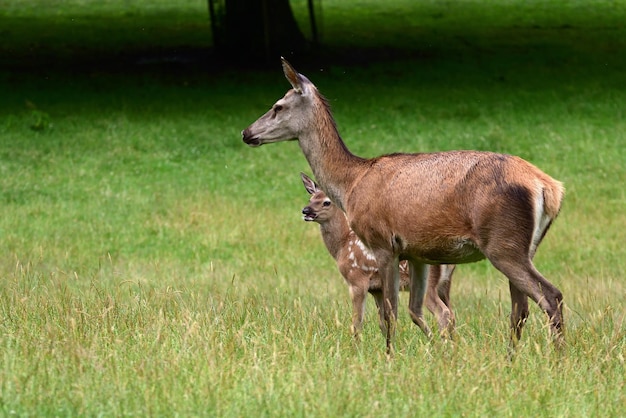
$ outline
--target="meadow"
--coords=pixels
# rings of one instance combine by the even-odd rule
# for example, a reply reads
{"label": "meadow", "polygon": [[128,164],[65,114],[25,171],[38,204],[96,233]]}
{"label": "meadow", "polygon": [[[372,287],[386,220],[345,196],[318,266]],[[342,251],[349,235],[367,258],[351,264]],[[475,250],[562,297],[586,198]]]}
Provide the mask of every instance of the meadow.
{"label": "meadow", "polygon": [[[562,212],[536,254],[536,267],[564,293],[566,345],[561,352],[552,348],[544,316],[534,303],[514,360],[507,360],[509,297],[507,280],[486,262],[458,266],[451,293],[458,324],[454,341],[429,340],[410,322],[403,293],[393,357],[386,356],[371,299],[361,342],[350,337],[351,304],[346,288],[315,227],[302,221],[300,211],[308,199],[298,173],[312,174],[295,141],[249,149],[239,134],[289,89],[278,60],[268,68],[246,69],[201,57],[211,44],[205,1],[0,1],[0,416],[301,416],[314,417],[471,416],[620,417],[626,409],[626,249],[626,1],[399,1],[393,2],[323,0],[322,7],[322,52],[317,60],[309,56],[289,58],[330,101],[342,137],[353,153],[368,157],[395,151],[420,152],[460,149],[490,150],[522,156],[565,184],[567,190]],[[305,19],[305,1],[292,1],[297,19]]]}

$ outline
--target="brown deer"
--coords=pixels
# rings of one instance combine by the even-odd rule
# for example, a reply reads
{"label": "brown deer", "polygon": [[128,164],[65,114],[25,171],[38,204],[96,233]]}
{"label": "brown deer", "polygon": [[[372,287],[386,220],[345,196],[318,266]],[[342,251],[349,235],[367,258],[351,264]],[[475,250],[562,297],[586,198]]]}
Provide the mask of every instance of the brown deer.
{"label": "brown deer", "polygon": [[528,296],[547,314],[553,339],[558,347],[563,341],[562,292],[539,273],[532,261],[538,246],[559,212],[564,192],[563,185],[520,157],[489,152],[461,151],[426,153],[396,153],[368,159],[352,154],[341,139],[327,101],[312,83],[283,59],[283,71],[292,88],[266,113],[242,132],[243,141],[251,146],[296,139],[321,187],[330,199],[346,213],[351,227],[364,244],[372,251],[378,263],[383,290],[387,351],[391,352],[396,320],[399,285],[399,260],[408,260],[410,267],[410,313],[414,322],[428,334],[429,330],[423,318],[422,307],[427,281],[427,265],[471,263],[486,258],[508,278],[512,305],[510,321],[512,348],[519,339],[528,313]]}
{"label": "brown deer", "polygon": [[[351,330],[354,336],[358,337],[362,327],[366,304],[367,292],[373,295],[379,313],[381,330],[385,331],[383,310],[384,310],[381,279],[378,273],[378,265],[373,255],[350,228],[346,216],[325,194],[312,179],[302,172],[301,178],[305,188],[310,195],[309,204],[302,209],[303,219],[308,222],[315,222],[319,224],[322,237],[327,249],[336,262],[339,270],[348,285],[353,309]],[[449,297],[451,282],[451,276],[455,268],[455,265],[435,265],[430,267],[426,295],[426,306],[437,318],[441,336],[452,336],[455,318],[450,306]],[[408,290],[409,280],[408,264],[404,259],[399,265],[400,290]]]}

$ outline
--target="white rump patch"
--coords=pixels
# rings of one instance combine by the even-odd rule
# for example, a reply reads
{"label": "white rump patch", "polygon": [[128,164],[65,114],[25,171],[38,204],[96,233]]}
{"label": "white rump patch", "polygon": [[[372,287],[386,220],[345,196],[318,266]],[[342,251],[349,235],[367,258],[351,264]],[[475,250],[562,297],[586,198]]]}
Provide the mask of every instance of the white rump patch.
{"label": "white rump patch", "polygon": [[545,231],[552,219],[545,213],[545,204],[543,192],[543,186],[539,180],[537,180],[535,193],[534,222],[534,228],[531,245],[531,254],[534,254]]}

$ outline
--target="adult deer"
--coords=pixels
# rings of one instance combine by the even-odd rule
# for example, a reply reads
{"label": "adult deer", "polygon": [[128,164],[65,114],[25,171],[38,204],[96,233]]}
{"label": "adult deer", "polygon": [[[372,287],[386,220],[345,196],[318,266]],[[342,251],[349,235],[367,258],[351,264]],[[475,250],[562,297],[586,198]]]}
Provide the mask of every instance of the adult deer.
{"label": "adult deer", "polygon": [[327,102],[314,85],[283,59],[282,63],[285,76],[293,87],[270,110],[242,132],[243,141],[251,146],[296,139],[321,187],[331,200],[346,212],[351,227],[367,247],[371,249],[378,263],[383,290],[387,351],[391,351],[397,313],[399,285],[399,260],[406,259],[410,266],[410,313],[413,321],[423,329],[429,330],[423,319],[422,306],[427,280],[427,264],[459,264],[473,262],[486,258],[508,278],[512,305],[510,321],[512,347],[520,338],[523,325],[528,315],[528,297],[534,300],[548,316],[551,331],[557,346],[563,342],[562,292],[539,273],[532,261],[537,248],[559,211],[564,193],[563,185],[520,157],[487,152],[465,151],[408,154],[398,153],[367,159],[352,154],[341,139]]}
{"label": "adult deer", "polygon": [[[352,304],[352,333],[357,338],[362,327],[368,291],[374,297],[380,318],[379,323],[383,332],[386,328],[384,321],[384,309],[381,278],[379,274],[377,261],[373,255],[350,228],[346,216],[306,174],[300,173],[304,187],[311,196],[308,205],[302,209],[303,219],[308,222],[315,222],[319,224],[322,237],[328,251],[335,260],[339,270],[348,285]],[[451,336],[454,328],[454,314],[450,307],[449,296],[452,275],[455,265],[435,265],[429,267],[428,286],[426,293],[426,306],[436,316],[441,336]],[[407,261],[400,261],[399,272],[400,289],[407,289],[409,284],[409,274]]]}

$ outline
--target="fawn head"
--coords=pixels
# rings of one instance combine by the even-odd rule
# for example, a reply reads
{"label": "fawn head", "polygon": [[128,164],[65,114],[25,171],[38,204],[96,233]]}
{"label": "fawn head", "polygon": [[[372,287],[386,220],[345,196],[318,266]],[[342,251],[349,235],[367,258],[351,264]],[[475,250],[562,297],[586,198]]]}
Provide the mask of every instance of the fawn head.
{"label": "fawn head", "polygon": [[334,216],[336,212],[339,208],[331,202],[331,201],[312,179],[305,174],[301,172],[301,178],[305,188],[311,196],[308,205],[302,209],[303,219],[308,222],[314,221],[321,224],[327,221]]}

